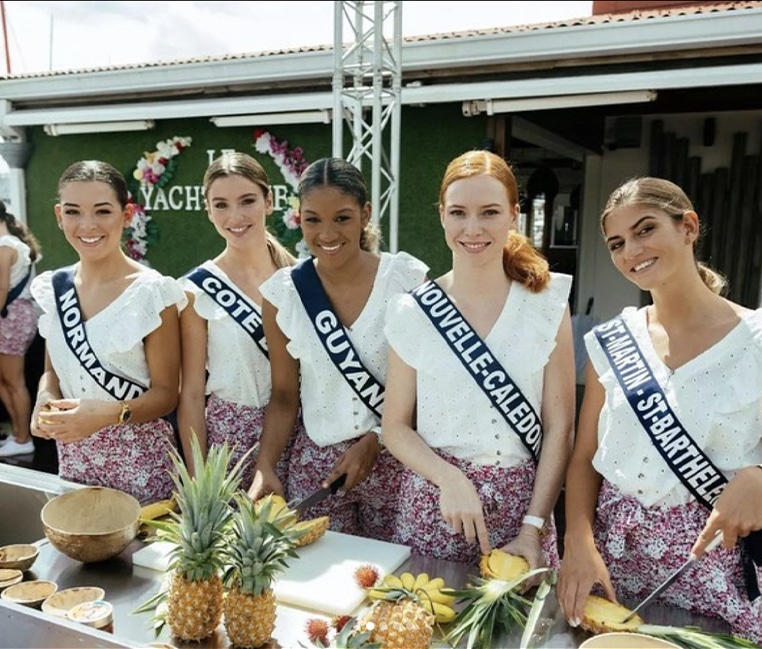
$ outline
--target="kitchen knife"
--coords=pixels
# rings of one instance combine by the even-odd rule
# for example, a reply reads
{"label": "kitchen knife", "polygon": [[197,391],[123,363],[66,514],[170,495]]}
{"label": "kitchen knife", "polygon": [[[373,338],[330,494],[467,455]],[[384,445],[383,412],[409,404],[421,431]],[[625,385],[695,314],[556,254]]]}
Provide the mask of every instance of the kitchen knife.
{"label": "kitchen knife", "polygon": [[345,483],[347,475],[343,474],[332,482],[329,486],[319,489],[299,502],[291,508],[297,512],[300,517],[309,509],[328,496],[336,493]]}
{"label": "kitchen knife", "polygon": [[[626,623],[635,616],[637,612],[643,608],[675,582],[685,571],[688,567],[694,563],[699,557],[691,554],[687,560],[671,575],[649,595],[636,606],[631,612],[621,623]],[[717,532],[715,536],[707,545],[705,549],[705,554],[718,546],[722,540],[722,532]]]}

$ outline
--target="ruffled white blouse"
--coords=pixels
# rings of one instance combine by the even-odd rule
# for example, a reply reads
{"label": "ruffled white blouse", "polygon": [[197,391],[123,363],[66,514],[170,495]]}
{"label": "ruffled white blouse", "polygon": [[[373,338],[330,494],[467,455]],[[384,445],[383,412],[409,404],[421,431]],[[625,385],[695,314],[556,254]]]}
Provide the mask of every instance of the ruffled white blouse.
{"label": "ruffled white blouse", "polygon": [[[176,280],[147,267],[115,300],[84,323],[91,348],[103,367],[114,373],[150,388],[150,376],[143,343],[144,338],[161,325],[161,314],[164,309],[174,305],[180,311],[187,303],[187,298]],[[32,281],[31,292],[43,312],[39,320],[39,333],[46,341],[46,348],[59,381],[61,392],[64,398],[113,399],[92,377],[70,350],[65,339],[57,309],[52,281],[53,271],[44,271]]]}
{"label": "ruffled white blouse", "polygon": [[[289,340],[287,348],[290,354],[300,362],[301,382],[301,403],[305,428],[311,439],[320,446],[338,443],[362,435],[380,423],[377,417],[360,399],[335,366],[322,344],[294,286],[291,275],[292,266],[279,270],[260,287],[261,294],[278,309],[277,320],[279,327]],[[347,335],[364,365],[381,384],[385,385],[387,374],[387,348],[383,332],[384,316],[387,305],[392,297],[415,287],[425,279],[428,268],[424,263],[405,252],[393,254],[383,252],[381,256],[374,284],[367,302],[360,315],[350,328],[345,328]]]}
{"label": "ruffled white blouse", "polygon": [[[390,345],[405,363],[416,371],[417,409],[417,431],[430,447],[442,450],[456,457],[478,464],[510,467],[524,462],[532,456],[504,417],[496,408],[410,294],[395,299],[388,308],[385,332]],[[570,275],[552,273],[550,282],[544,291],[534,294],[517,282],[513,283],[501,313],[484,342],[535,410],[540,416],[545,367],[556,344],[556,338],[568,301],[572,280]]]}
{"label": "ruffled white blouse", "polygon": [[[187,277],[181,277],[178,281],[183,289],[194,296],[193,307],[198,315],[207,322],[207,363],[208,377],[206,385],[206,394],[213,394],[226,401],[250,407],[264,407],[270,399],[271,391],[270,363],[257,344],[245,330],[207,293]],[[261,307],[249,299],[241,289],[212,260],[201,263],[202,267],[236,290],[251,308],[261,317]]]}
{"label": "ruffled white blouse", "polygon": [[[697,444],[729,480],[741,468],[762,462],[762,308],[750,313],[719,342],[672,372],[657,355],[648,332],[646,308],[627,307],[622,314],[674,413]],[[693,497],[662,458],[632,410],[594,333],[587,332],[585,342],[590,358],[606,393],[598,424],[598,449],[593,459],[595,469],[623,492],[636,498],[646,506],[676,506],[692,501]]]}
{"label": "ruffled white blouse", "polygon": [[[0,246],[9,247],[17,252],[17,257],[10,270],[10,290],[22,281],[26,275],[31,264],[30,249],[28,245],[18,238],[12,235],[2,235],[0,238]],[[18,297],[28,299],[31,297],[29,284],[27,284]]]}

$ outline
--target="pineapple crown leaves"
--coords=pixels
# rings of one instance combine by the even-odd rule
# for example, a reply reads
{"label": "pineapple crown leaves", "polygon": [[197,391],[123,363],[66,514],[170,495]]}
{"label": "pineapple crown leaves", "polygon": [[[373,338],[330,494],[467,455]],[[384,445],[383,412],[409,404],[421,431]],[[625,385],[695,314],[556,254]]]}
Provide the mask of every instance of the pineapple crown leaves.
{"label": "pineapple crown leaves", "polygon": [[233,497],[239,509],[232,522],[228,543],[225,549],[226,568],[223,577],[223,582],[228,589],[238,588],[243,593],[259,596],[265,591],[270,589],[277,576],[288,566],[287,559],[298,557],[295,547],[295,536],[289,533],[289,528],[294,524],[293,519],[287,512],[277,513],[273,519],[268,520],[273,503],[269,495],[258,507],[244,494],[237,494]]}
{"label": "pineapple crown leaves", "polygon": [[757,643],[728,634],[716,632],[706,632],[696,626],[679,627],[643,624],[637,627],[636,631],[643,634],[661,638],[686,649],[758,649],[759,645]]}
{"label": "pineapple crown leaves", "polygon": [[531,601],[520,593],[527,580],[537,575],[545,575],[553,571],[549,568],[538,568],[529,571],[512,580],[488,579],[473,576],[471,583],[464,588],[454,591],[453,595],[465,605],[457,615],[445,639],[454,646],[459,644],[462,638],[467,635],[466,649],[478,649],[489,647],[496,627],[501,626],[506,632],[517,626],[522,627],[526,625],[531,605]]}

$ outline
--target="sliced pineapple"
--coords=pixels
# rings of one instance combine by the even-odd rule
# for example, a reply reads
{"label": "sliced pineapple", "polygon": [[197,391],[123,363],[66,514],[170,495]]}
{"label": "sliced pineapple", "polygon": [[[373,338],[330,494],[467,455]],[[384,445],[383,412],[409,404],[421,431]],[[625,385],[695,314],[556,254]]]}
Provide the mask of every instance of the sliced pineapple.
{"label": "sliced pineapple", "polygon": [[529,564],[523,557],[510,554],[499,549],[493,549],[489,555],[482,555],[480,562],[480,572],[482,577],[489,579],[499,579],[507,581],[512,581],[529,572],[530,568]]}
{"label": "sliced pineapple", "polygon": [[329,528],[330,524],[330,517],[323,516],[299,522],[297,512],[289,509],[286,500],[278,494],[271,494],[258,500],[255,504],[255,509],[257,513],[267,497],[271,499],[271,507],[267,522],[272,522],[277,518],[286,523],[293,524],[292,532],[300,535],[294,547],[301,547],[313,543],[322,537]]}
{"label": "sliced pineapple", "polygon": [[610,601],[606,598],[594,595],[589,595],[584,607],[584,611],[580,626],[584,629],[594,634],[617,631],[622,632],[636,632],[638,627],[644,624],[644,620],[638,615],[633,616],[627,623],[622,621],[630,615],[631,610],[618,603]]}

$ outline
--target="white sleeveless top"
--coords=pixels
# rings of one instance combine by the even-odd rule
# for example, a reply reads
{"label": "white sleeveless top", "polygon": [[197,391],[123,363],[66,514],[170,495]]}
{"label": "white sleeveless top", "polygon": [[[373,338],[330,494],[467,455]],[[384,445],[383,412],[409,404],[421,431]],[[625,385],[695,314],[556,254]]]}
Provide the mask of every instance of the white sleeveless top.
{"label": "white sleeveless top", "polygon": [[[750,313],[720,341],[673,372],[659,359],[648,334],[645,308],[628,307],[621,313],[673,411],[691,437],[729,480],[742,467],[762,463],[762,308]],[[589,331],[584,338],[588,353],[606,393],[598,424],[598,449],[593,459],[595,469],[623,492],[636,498],[646,506],[675,506],[687,503],[694,499],[660,455],[631,408],[594,333]]]}
{"label": "white sleeveless top", "polygon": [[[193,307],[198,315],[207,322],[207,363],[208,377],[206,385],[206,394],[214,394],[224,400],[245,406],[264,407],[270,399],[271,391],[270,363],[254,340],[212,297],[187,277],[181,277],[178,281],[183,289],[194,296]],[[249,299],[243,292],[213,261],[209,260],[200,265],[236,290],[251,308],[261,317],[261,307]]]}
{"label": "white sleeveless top", "polygon": [[[387,311],[386,335],[390,345],[403,361],[417,372],[417,431],[430,447],[442,450],[458,458],[484,465],[515,466],[531,458],[530,452],[454,353],[412,296],[402,295],[393,300]],[[517,282],[513,283],[501,313],[484,342],[539,415],[543,391],[545,367],[556,344],[556,338],[568,301],[572,280],[570,275],[552,273],[548,286],[541,293],[533,293]]]}
{"label": "white sleeveless top", "polygon": [[[103,367],[112,372],[150,388],[150,376],[145,354],[143,339],[161,325],[161,311],[175,304],[179,312],[187,303],[187,298],[176,280],[148,267],[111,303],[84,323],[91,348]],[[46,348],[58,378],[63,398],[114,399],[91,376],[69,349],[58,314],[52,282],[53,271],[45,271],[33,280],[31,291],[43,312],[39,321],[39,333],[46,341]]]}
{"label": "white sleeveless top", "polygon": [[[381,423],[376,416],[359,398],[333,363],[320,340],[295,288],[291,277],[292,267],[279,270],[260,287],[261,294],[278,309],[277,318],[278,325],[289,340],[288,352],[300,362],[301,382],[301,404],[306,431],[316,444],[323,446],[355,438]],[[346,332],[364,365],[381,384],[385,386],[387,371],[387,347],[383,332],[385,310],[391,298],[420,284],[425,278],[428,268],[424,263],[405,252],[393,254],[383,252],[381,256],[373,288],[366,304],[358,318]]]}
{"label": "white sleeveless top", "polygon": [[[17,257],[10,270],[10,283],[9,290],[21,282],[27,274],[28,270],[32,264],[29,246],[17,237],[12,235],[2,235],[0,238],[0,246],[9,247],[17,252]],[[29,282],[18,297],[28,299],[31,297]]]}

